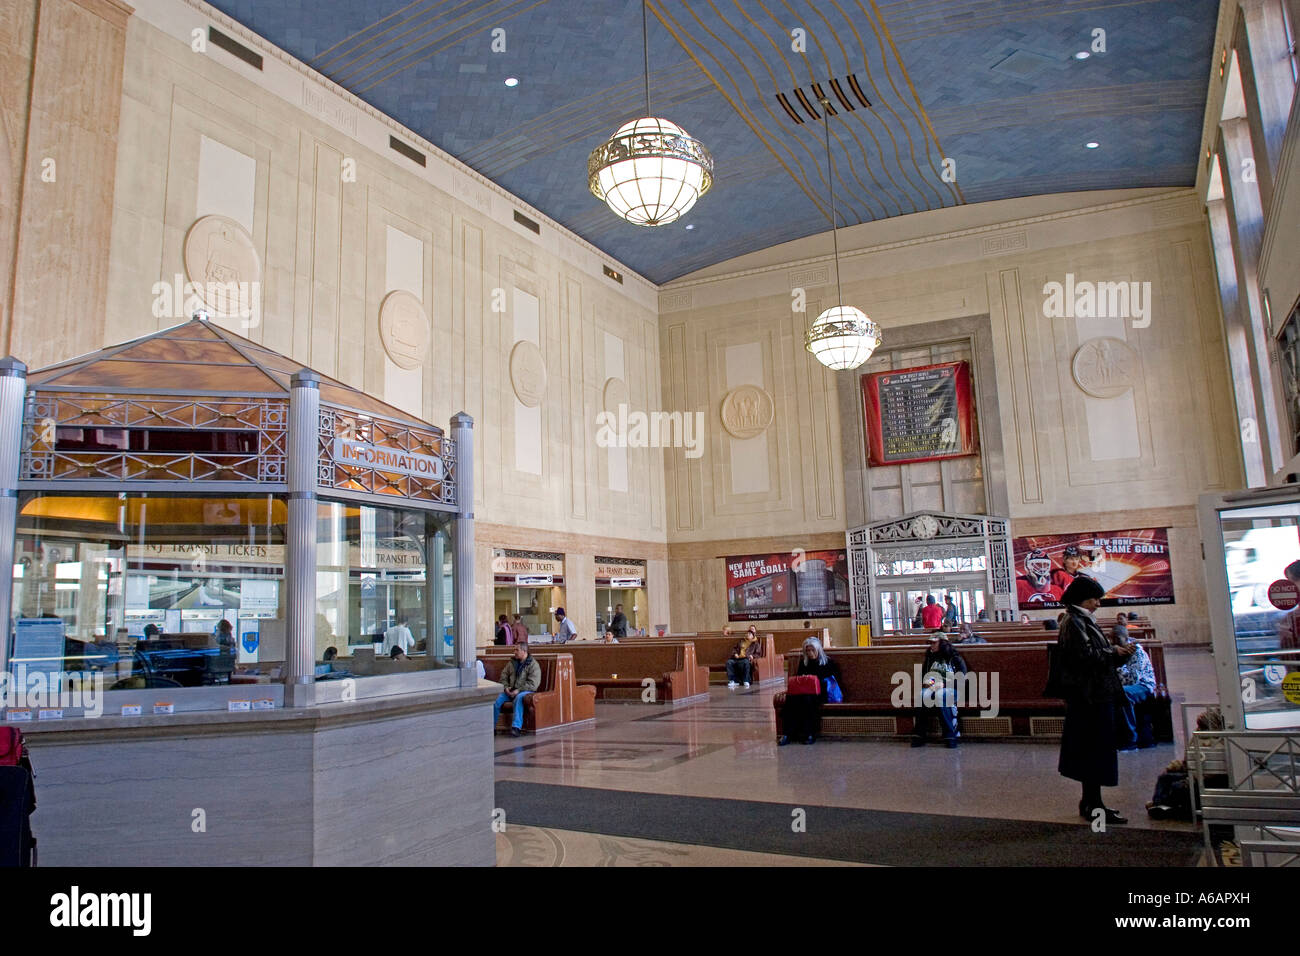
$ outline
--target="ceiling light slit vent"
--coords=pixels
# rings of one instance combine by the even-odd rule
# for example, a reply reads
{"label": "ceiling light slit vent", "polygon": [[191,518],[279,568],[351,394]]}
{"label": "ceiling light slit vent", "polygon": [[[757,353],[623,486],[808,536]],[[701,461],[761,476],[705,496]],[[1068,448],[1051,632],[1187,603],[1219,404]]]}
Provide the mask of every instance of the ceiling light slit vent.
{"label": "ceiling light slit vent", "polygon": [[845,95],[840,85],[839,80],[834,78],[830,80],[830,84],[838,100],[846,111],[852,111],[856,108]]}
{"label": "ceiling light slit vent", "polygon": [[830,103],[824,91],[819,83],[814,82],[810,86],[816,100],[825,104],[825,108],[829,116],[834,116],[839,113]]}
{"label": "ceiling light slit vent", "polygon": [[778,91],[776,98],[787,114],[797,124],[803,124],[805,121],[794,109],[789,102],[784,93]]}
{"label": "ceiling light slit vent", "polygon": [[421,166],[423,168],[426,164],[426,158],[425,154],[395,137],[390,135],[389,142],[390,148]]}
{"label": "ceiling light slit vent", "polygon": [[[814,103],[826,103],[827,116],[836,116],[841,111],[831,104],[832,100],[820,82],[812,82],[805,87],[796,88],[790,91],[779,91],[775,94],[778,102],[794,123],[802,126],[809,118],[820,121],[821,115]],[[829,79],[829,86],[843,111],[852,112],[859,108],[858,103],[870,109],[873,105],[863,92],[854,73],[843,77]],[[804,114],[799,112],[793,101],[803,108]],[[850,98],[849,91],[857,102]]]}
{"label": "ceiling light slit vent", "polygon": [[872,103],[863,92],[859,84],[855,74],[849,74],[848,78],[848,82],[856,97],[862,104],[868,108],[872,108]]}
{"label": "ceiling light slit vent", "polygon": [[263,57],[250,48],[210,26],[208,27],[209,40],[213,45],[227,52],[258,70],[263,70]]}
{"label": "ceiling light slit vent", "polygon": [[619,272],[611,268],[607,265],[602,265],[603,272],[605,276],[620,284],[623,284],[623,275]]}
{"label": "ceiling light slit vent", "polygon": [[802,88],[796,88],[794,92],[800,102],[809,116],[814,120],[818,120],[822,117],[811,105],[808,98],[805,94]]}
{"label": "ceiling light slit vent", "polygon": [[513,213],[514,221],[520,225],[536,234],[540,235],[540,224],[516,210]]}

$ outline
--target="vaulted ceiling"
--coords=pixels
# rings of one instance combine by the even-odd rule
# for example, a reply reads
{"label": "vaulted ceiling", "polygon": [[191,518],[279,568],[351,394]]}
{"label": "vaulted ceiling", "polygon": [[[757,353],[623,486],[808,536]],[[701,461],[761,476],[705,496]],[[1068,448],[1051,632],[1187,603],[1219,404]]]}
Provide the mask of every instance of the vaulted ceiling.
{"label": "vaulted ceiling", "polygon": [[832,100],[830,127],[838,217],[841,226],[960,204],[1067,191],[1194,184],[1219,0],[649,0],[650,108],[703,142],[715,157],[715,186],[684,219],[658,228],[634,227],[615,216],[587,190],[586,156],[618,127],[645,112],[641,0],[215,0],[213,5],[656,283],[740,255],[830,228],[825,136],[813,83]]}

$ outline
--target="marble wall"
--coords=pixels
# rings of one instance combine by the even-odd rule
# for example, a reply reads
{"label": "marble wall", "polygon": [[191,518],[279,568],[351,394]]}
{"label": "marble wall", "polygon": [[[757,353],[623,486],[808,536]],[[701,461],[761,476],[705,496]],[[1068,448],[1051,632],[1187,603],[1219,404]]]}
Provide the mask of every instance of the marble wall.
{"label": "marble wall", "polygon": [[[657,303],[653,286],[621,265],[622,285],[602,275],[602,255],[527,206],[347,95],[296,67],[288,57],[214,13],[212,23],[265,55],[261,72],[213,46],[197,53],[187,41],[191,24],[171,17],[176,3],[144,0],[129,23],[107,309],[103,333],[77,350],[127,339],[189,317],[159,308],[156,285],[186,276],[187,237],[197,220],[215,215],[236,224],[255,253],[261,315],[218,323],[443,427],[451,414],[464,409],[476,420],[475,496],[480,551],[507,546],[561,552],[581,538],[586,544],[572,554],[580,619],[594,621],[594,580],[583,568],[597,554],[640,556],[664,542],[664,473],[658,449],[603,447],[598,441],[598,414],[621,404],[648,411],[660,407]],[[419,327],[393,342],[394,329],[380,320],[399,294]],[[388,148],[393,134],[425,151],[427,166],[421,167]],[[492,621],[491,576],[479,570],[480,624]],[[666,581],[652,582],[650,618],[667,620]],[[514,222],[516,209],[540,223],[539,235]],[[493,529],[530,528],[525,541]]]}
{"label": "marble wall", "polygon": [[0,333],[6,353],[17,355],[34,368],[98,347],[107,290],[115,175],[127,26],[131,8],[118,0],[3,0],[0,4]]}
{"label": "marble wall", "polygon": [[[1149,609],[1166,638],[1179,641],[1208,641],[1193,505],[1201,492],[1241,487],[1243,477],[1204,209],[1191,190],[1134,190],[1095,194],[1070,194],[946,210],[841,231],[843,301],[864,308],[883,328],[885,348],[971,348],[981,446],[975,472],[987,488],[989,510],[1011,515],[1015,535],[1150,527],[1154,508],[1173,530],[1176,605]],[[722,561],[677,556],[681,542],[717,545],[715,555],[766,551],[769,543],[823,535],[910,509],[869,489],[898,483],[863,464],[861,402],[855,373],[826,371],[803,351],[803,330],[834,297],[834,269],[820,237],[742,257],[666,285],[660,293],[663,393],[706,416],[706,456],[697,462],[668,453],[670,578],[676,586],[704,575],[703,592],[718,592]],[[753,351],[755,381],[770,395],[773,409],[760,454],[726,429],[724,403],[734,383],[721,373],[741,347]],[[1124,283],[1136,296],[1127,315],[1053,316],[1046,289],[1070,283]],[[1121,356],[1113,397],[1084,391],[1075,356],[1100,336]],[[682,630],[718,626],[718,609],[703,599],[674,604],[673,626]],[[938,507],[946,500],[938,489],[933,500],[914,494],[911,508]],[[736,469],[758,470],[759,479],[739,488]],[[951,502],[977,502],[948,491]]]}

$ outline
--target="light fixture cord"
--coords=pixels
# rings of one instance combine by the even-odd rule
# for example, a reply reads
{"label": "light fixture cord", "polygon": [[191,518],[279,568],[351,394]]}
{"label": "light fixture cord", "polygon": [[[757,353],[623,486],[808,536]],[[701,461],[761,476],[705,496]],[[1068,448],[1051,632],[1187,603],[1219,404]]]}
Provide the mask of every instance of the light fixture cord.
{"label": "light fixture cord", "polygon": [[648,0],[643,0],[643,43],[644,65],[646,108],[646,116],[651,117],[650,106],[649,68],[648,63],[648,39],[647,12]]}
{"label": "light fixture cord", "polygon": [[831,213],[837,288],[837,305],[842,308],[843,298],[838,259],[837,220],[835,208],[834,187],[834,180],[831,160],[829,126],[829,100],[825,98],[820,100],[823,107],[823,118],[824,122],[828,172],[828,179],[830,186]]}

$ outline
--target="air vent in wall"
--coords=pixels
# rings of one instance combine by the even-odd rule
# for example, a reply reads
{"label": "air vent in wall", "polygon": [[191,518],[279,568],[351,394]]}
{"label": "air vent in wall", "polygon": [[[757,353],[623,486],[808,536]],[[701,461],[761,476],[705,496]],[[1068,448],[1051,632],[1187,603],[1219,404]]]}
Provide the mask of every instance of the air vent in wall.
{"label": "air vent in wall", "polygon": [[621,284],[623,283],[623,275],[607,266],[602,266],[604,275]]}
{"label": "air vent in wall", "polygon": [[514,221],[524,227],[536,234],[540,234],[540,225],[528,217],[517,211],[513,211]]}
{"label": "air vent in wall", "polygon": [[426,158],[425,154],[394,137],[390,135],[390,148],[416,163],[422,167],[426,166]]}
{"label": "air vent in wall", "polygon": [[[833,117],[838,111],[834,104],[836,100],[845,111],[855,111],[859,105],[869,108],[873,106],[862,90],[854,73],[842,78],[834,78],[829,81],[830,95],[821,84],[814,82],[805,87],[796,88],[788,94],[784,92],[777,92],[776,98],[789,117],[797,124],[804,124],[808,119],[821,120],[821,115],[816,106],[823,99],[829,100],[828,113]],[[800,114],[792,99],[802,108],[804,115]]]}
{"label": "air vent in wall", "polygon": [[263,57],[248,47],[210,26],[208,31],[210,43],[222,49],[258,70],[263,70]]}

